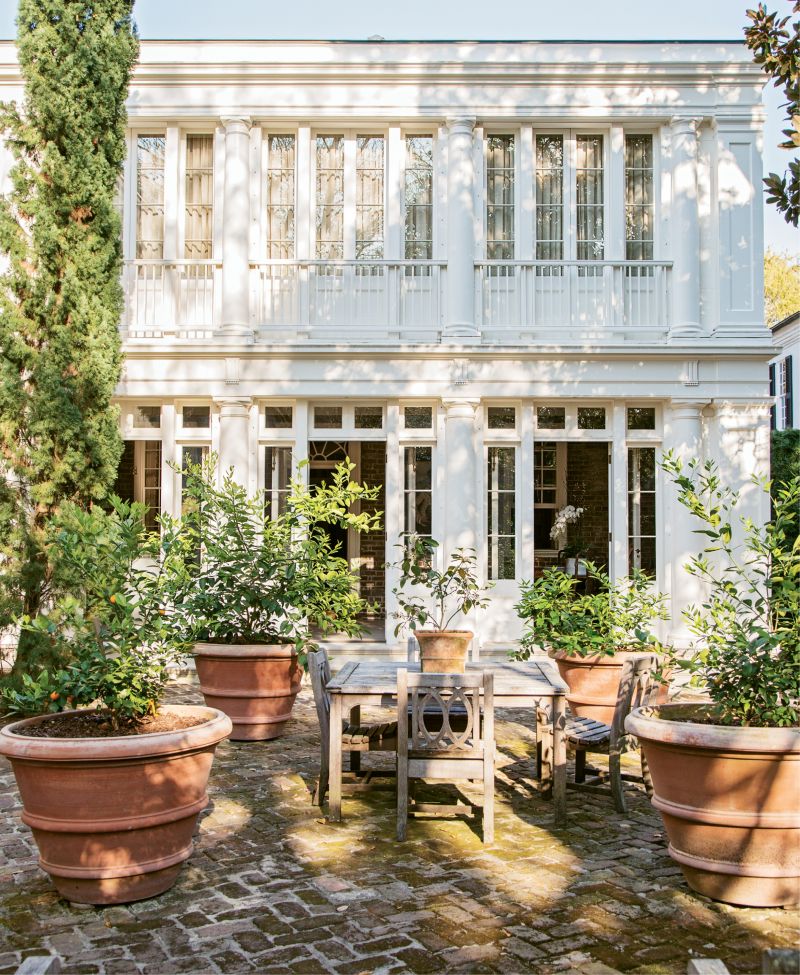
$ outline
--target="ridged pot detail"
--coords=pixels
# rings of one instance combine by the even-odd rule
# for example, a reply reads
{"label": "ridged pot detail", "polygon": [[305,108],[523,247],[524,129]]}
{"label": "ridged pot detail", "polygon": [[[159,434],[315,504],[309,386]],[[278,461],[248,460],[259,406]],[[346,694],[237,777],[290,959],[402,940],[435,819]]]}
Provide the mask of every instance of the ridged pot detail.
{"label": "ridged pot detail", "polygon": [[415,635],[420,647],[421,666],[423,673],[464,673],[467,654],[474,635],[472,631],[464,630],[416,630]]}
{"label": "ridged pot detail", "polygon": [[246,644],[238,645],[199,643],[194,646],[195,662],[202,692],[207,705],[218,708],[230,717],[233,724],[231,739],[240,741],[273,739],[283,734],[301,683],[302,674],[293,645]]}
{"label": "ridged pot detail", "polygon": [[636,710],[626,719],[626,730],[639,737],[652,776],[654,789],[653,804],[661,814],[669,840],[669,853],[680,866],[690,887],[707,897],[737,905],[767,907],[793,905],[800,902],[800,728],[743,728],[691,723],[703,714],[703,705],[672,705]]}
{"label": "ridged pot detail", "polygon": [[[566,698],[572,712],[576,717],[588,718],[611,724],[625,661],[631,656],[647,651],[619,651],[612,655],[572,656],[560,653],[554,655],[561,678],[567,683],[569,689]],[[658,696],[659,702],[667,703],[668,686],[664,685]]]}
{"label": "ridged pot detail", "polygon": [[192,836],[199,813],[208,805],[207,785],[216,745],[228,736],[232,723],[222,712],[206,707],[163,706],[162,713],[201,718],[203,723],[175,731],[102,738],[54,738],[26,736],[23,731],[49,717],[40,716],[19,721],[0,729],[0,753],[10,759],[23,803],[22,820],[31,828],[40,853],[40,866],[48,873],[61,896],[73,902],[100,905],[126,903],[155,896],[170,888],[193,848]]}

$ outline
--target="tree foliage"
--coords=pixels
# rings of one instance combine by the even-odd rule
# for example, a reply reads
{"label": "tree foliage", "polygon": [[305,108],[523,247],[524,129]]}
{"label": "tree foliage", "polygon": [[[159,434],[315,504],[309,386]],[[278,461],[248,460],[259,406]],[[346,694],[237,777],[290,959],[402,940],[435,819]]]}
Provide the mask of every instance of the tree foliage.
{"label": "tree foliage", "polygon": [[[130,74],[139,50],[130,1],[20,0],[18,15],[18,56],[25,89],[24,102],[0,107],[0,132],[15,157],[11,193],[0,204],[0,249],[8,258],[0,283],[0,561],[0,628],[22,612],[33,618],[48,599],[51,576],[45,543],[47,523],[65,500],[83,504],[104,496],[113,482],[121,451],[117,414],[110,401],[120,373],[121,355],[118,328],[122,309],[120,223],[113,196],[125,154],[126,98]],[[29,669],[45,644],[32,633],[22,633],[15,667],[20,672]]]}
{"label": "tree foliage", "polygon": [[[768,12],[765,4],[760,3],[757,8],[746,11],[752,23],[744,29],[746,45],[753,53],[754,62],[761,66],[776,88],[782,89],[787,99],[784,106],[789,127],[783,130],[786,139],[779,147],[791,150],[800,148],[800,0],[796,0],[792,5],[792,13],[799,16],[792,23],[790,14],[782,17],[776,12]],[[765,179],[767,202],[775,205],[788,223],[797,226],[800,219],[800,157],[789,162],[788,172],[783,175],[772,173]]]}
{"label": "tree foliage", "polygon": [[792,255],[767,249],[764,260],[765,321],[770,328],[788,316],[800,310],[800,255]]}

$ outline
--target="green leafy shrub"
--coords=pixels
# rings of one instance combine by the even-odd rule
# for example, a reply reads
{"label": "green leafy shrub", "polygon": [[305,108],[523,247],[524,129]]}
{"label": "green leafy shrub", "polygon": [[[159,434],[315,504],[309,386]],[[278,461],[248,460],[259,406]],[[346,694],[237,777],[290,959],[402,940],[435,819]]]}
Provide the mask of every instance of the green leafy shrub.
{"label": "green leafy shrub", "polygon": [[635,569],[629,578],[616,582],[591,562],[587,562],[587,577],[596,580],[598,591],[578,594],[575,589],[579,580],[556,567],[549,568],[535,581],[522,583],[520,589],[521,598],[515,607],[524,624],[524,633],[518,649],[511,652],[512,659],[527,659],[537,647],[544,647],[551,652],[583,657],[595,655],[609,656],[620,650],[661,650],[661,645],[650,629],[657,619],[667,619],[665,596],[654,589],[650,577]]}
{"label": "green leafy shrub", "polygon": [[[435,554],[439,543],[432,538],[411,533],[403,533],[403,541],[399,546],[404,554],[397,563],[388,564],[386,568],[399,568],[401,573],[398,585],[393,589],[400,610],[393,615],[398,621],[394,631],[396,636],[407,628],[413,630],[427,626],[435,630],[447,630],[457,616],[488,605],[489,599],[484,595],[493,585],[481,586],[477,578],[476,559],[474,550],[461,548],[454,551],[446,568],[441,572],[435,568]],[[405,592],[409,588],[427,591],[425,596],[417,592]]]}
{"label": "green leafy shrub", "polygon": [[[691,606],[684,614],[692,631],[701,639],[690,658],[676,662],[692,671],[694,681],[705,686],[713,703],[714,719],[724,725],[775,727],[795,726],[800,718],[800,539],[796,533],[800,508],[800,477],[795,477],[773,490],[773,518],[762,526],[747,518],[739,518],[744,541],[736,542],[734,527],[739,494],[723,484],[714,462],[691,461],[685,469],[680,459],[667,452],[661,464],[679,488],[680,500],[702,523],[696,531],[707,539],[704,550],[686,565],[686,570],[705,584],[708,594],[700,605]],[[770,484],[757,480],[753,483],[768,493]]]}

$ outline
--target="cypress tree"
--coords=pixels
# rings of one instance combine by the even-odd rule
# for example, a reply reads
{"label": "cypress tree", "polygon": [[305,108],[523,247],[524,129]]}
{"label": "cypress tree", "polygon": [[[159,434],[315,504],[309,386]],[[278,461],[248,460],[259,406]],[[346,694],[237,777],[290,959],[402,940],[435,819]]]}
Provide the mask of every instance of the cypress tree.
{"label": "cypress tree", "polygon": [[[6,262],[0,283],[0,630],[20,612],[31,616],[48,603],[50,579],[45,543],[48,521],[65,499],[86,505],[105,496],[112,485],[122,449],[116,408],[110,402],[122,367],[119,328],[122,309],[120,220],[114,204],[115,188],[125,156],[126,99],[130,75],[139,49],[130,0],[20,0],[17,21],[18,56],[25,89],[23,103],[0,106],[0,132],[13,154],[12,191],[0,204],[0,248]],[[51,662],[41,640],[24,631],[18,642],[16,675]]]}

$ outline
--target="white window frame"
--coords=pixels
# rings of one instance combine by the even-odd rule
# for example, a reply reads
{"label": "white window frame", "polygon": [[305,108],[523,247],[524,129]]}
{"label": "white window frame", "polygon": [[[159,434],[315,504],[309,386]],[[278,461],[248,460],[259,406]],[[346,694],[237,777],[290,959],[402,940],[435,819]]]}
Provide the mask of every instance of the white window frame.
{"label": "white window frame", "polygon": [[[490,574],[490,553],[491,543],[489,533],[489,503],[482,503],[483,517],[482,543],[483,556],[480,574],[502,591],[506,586],[515,586],[520,576],[521,554],[520,533],[521,517],[519,503],[520,495],[520,476],[521,458],[520,439],[518,435],[515,439],[489,437],[485,438],[483,453],[482,502],[487,502],[492,487],[488,481],[489,452],[491,448],[509,449],[513,451],[514,463],[514,486],[513,493],[515,501],[514,508],[514,572],[512,578],[508,579],[493,578]],[[509,493],[506,488],[502,493]],[[505,538],[512,536],[497,536]]]}

